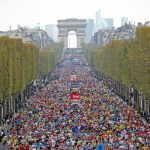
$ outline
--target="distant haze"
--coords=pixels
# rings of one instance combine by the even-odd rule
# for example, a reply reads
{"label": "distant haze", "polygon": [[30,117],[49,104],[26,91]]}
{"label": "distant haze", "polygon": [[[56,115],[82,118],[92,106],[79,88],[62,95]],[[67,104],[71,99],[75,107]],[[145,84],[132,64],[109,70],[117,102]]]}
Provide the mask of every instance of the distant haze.
{"label": "distant haze", "polygon": [[150,0],[95,0],[43,0],[0,0],[0,31],[4,31],[9,30],[9,26],[12,26],[12,30],[17,28],[17,24],[19,24],[23,26],[28,26],[32,27],[37,26],[37,23],[40,23],[40,26],[43,26],[43,29],[45,24],[57,24],[57,20],[60,19],[72,18],[87,19],[95,19],[95,12],[99,9],[101,9],[101,13],[103,18],[114,18],[114,24],[116,27],[121,25],[121,17],[127,16],[132,22],[137,24],[138,21],[144,23],[145,20],[150,20],[150,7],[149,9],[150,4]]}

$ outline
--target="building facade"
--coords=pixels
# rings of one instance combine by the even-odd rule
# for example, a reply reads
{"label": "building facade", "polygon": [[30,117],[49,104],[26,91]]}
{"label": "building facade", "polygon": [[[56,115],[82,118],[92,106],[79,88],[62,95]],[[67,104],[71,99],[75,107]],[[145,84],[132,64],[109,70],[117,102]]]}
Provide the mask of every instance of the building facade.
{"label": "building facade", "polygon": [[111,42],[111,41],[116,40],[127,39],[125,40],[131,39],[135,39],[136,37],[136,27],[133,25],[124,23],[126,24],[122,26],[121,27],[116,29],[116,31],[114,27],[110,28],[106,28],[98,31],[99,32],[94,33],[94,43],[95,45],[104,46]]}
{"label": "building facade", "polygon": [[37,48],[38,46],[40,51],[45,47],[49,45],[49,44],[52,40],[53,39],[49,37],[45,31],[41,29],[37,30],[32,30],[34,29],[28,30],[30,29],[20,27],[19,29],[10,31],[5,31],[7,32],[0,31],[0,37],[3,36],[9,36],[11,38],[21,38],[24,44],[25,43],[31,43],[37,46]]}
{"label": "building facade", "polygon": [[150,27],[150,21],[146,21],[145,24],[143,24],[139,22],[138,21],[137,28],[145,26],[148,27]]}

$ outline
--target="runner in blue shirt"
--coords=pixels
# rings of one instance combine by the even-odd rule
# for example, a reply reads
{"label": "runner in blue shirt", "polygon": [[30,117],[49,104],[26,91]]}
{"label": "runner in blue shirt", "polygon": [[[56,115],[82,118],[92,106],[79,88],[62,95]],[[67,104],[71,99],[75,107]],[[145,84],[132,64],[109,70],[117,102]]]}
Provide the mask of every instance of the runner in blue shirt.
{"label": "runner in blue shirt", "polygon": [[97,146],[97,150],[103,150],[104,147],[105,146],[99,143]]}

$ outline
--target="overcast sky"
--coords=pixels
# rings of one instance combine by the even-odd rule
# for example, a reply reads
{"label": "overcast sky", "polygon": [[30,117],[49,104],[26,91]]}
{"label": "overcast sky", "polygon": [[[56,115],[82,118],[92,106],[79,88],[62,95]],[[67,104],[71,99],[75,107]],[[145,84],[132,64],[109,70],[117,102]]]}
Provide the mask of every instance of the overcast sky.
{"label": "overcast sky", "polygon": [[145,20],[150,20],[150,0],[95,0],[0,0],[0,31],[5,31],[9,30],[9,26],[12,26],[12,29],[17,29],[17,25],[19,24],[23,26],[28,26],[32,27],[37,26],[37,23],[40,23],[40,26],[43,26],[43,29],[45,24],[57,24],[57,20],[60,19],[72,18],[85,19],[95,19],[95,12],[99,9],[101,9],[101,14],[103,18],[114,18],[114,24],[116,27],[121,25],[121,17],[128,17],[130,21],[135,22],[135,23],[140,22],[144,23]]}

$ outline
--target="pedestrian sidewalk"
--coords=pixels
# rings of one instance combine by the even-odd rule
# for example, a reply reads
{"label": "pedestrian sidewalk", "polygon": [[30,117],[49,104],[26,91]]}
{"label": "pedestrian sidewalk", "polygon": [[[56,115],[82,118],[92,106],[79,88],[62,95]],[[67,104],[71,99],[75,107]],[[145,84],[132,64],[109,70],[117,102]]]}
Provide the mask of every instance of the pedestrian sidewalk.
{"label": "pedestrian sidewalk", "polygon": [[8,125],[9,124],[4,124],[4,127],[2,124],[0,127],[0,132],[3,128],[4,130]]}

